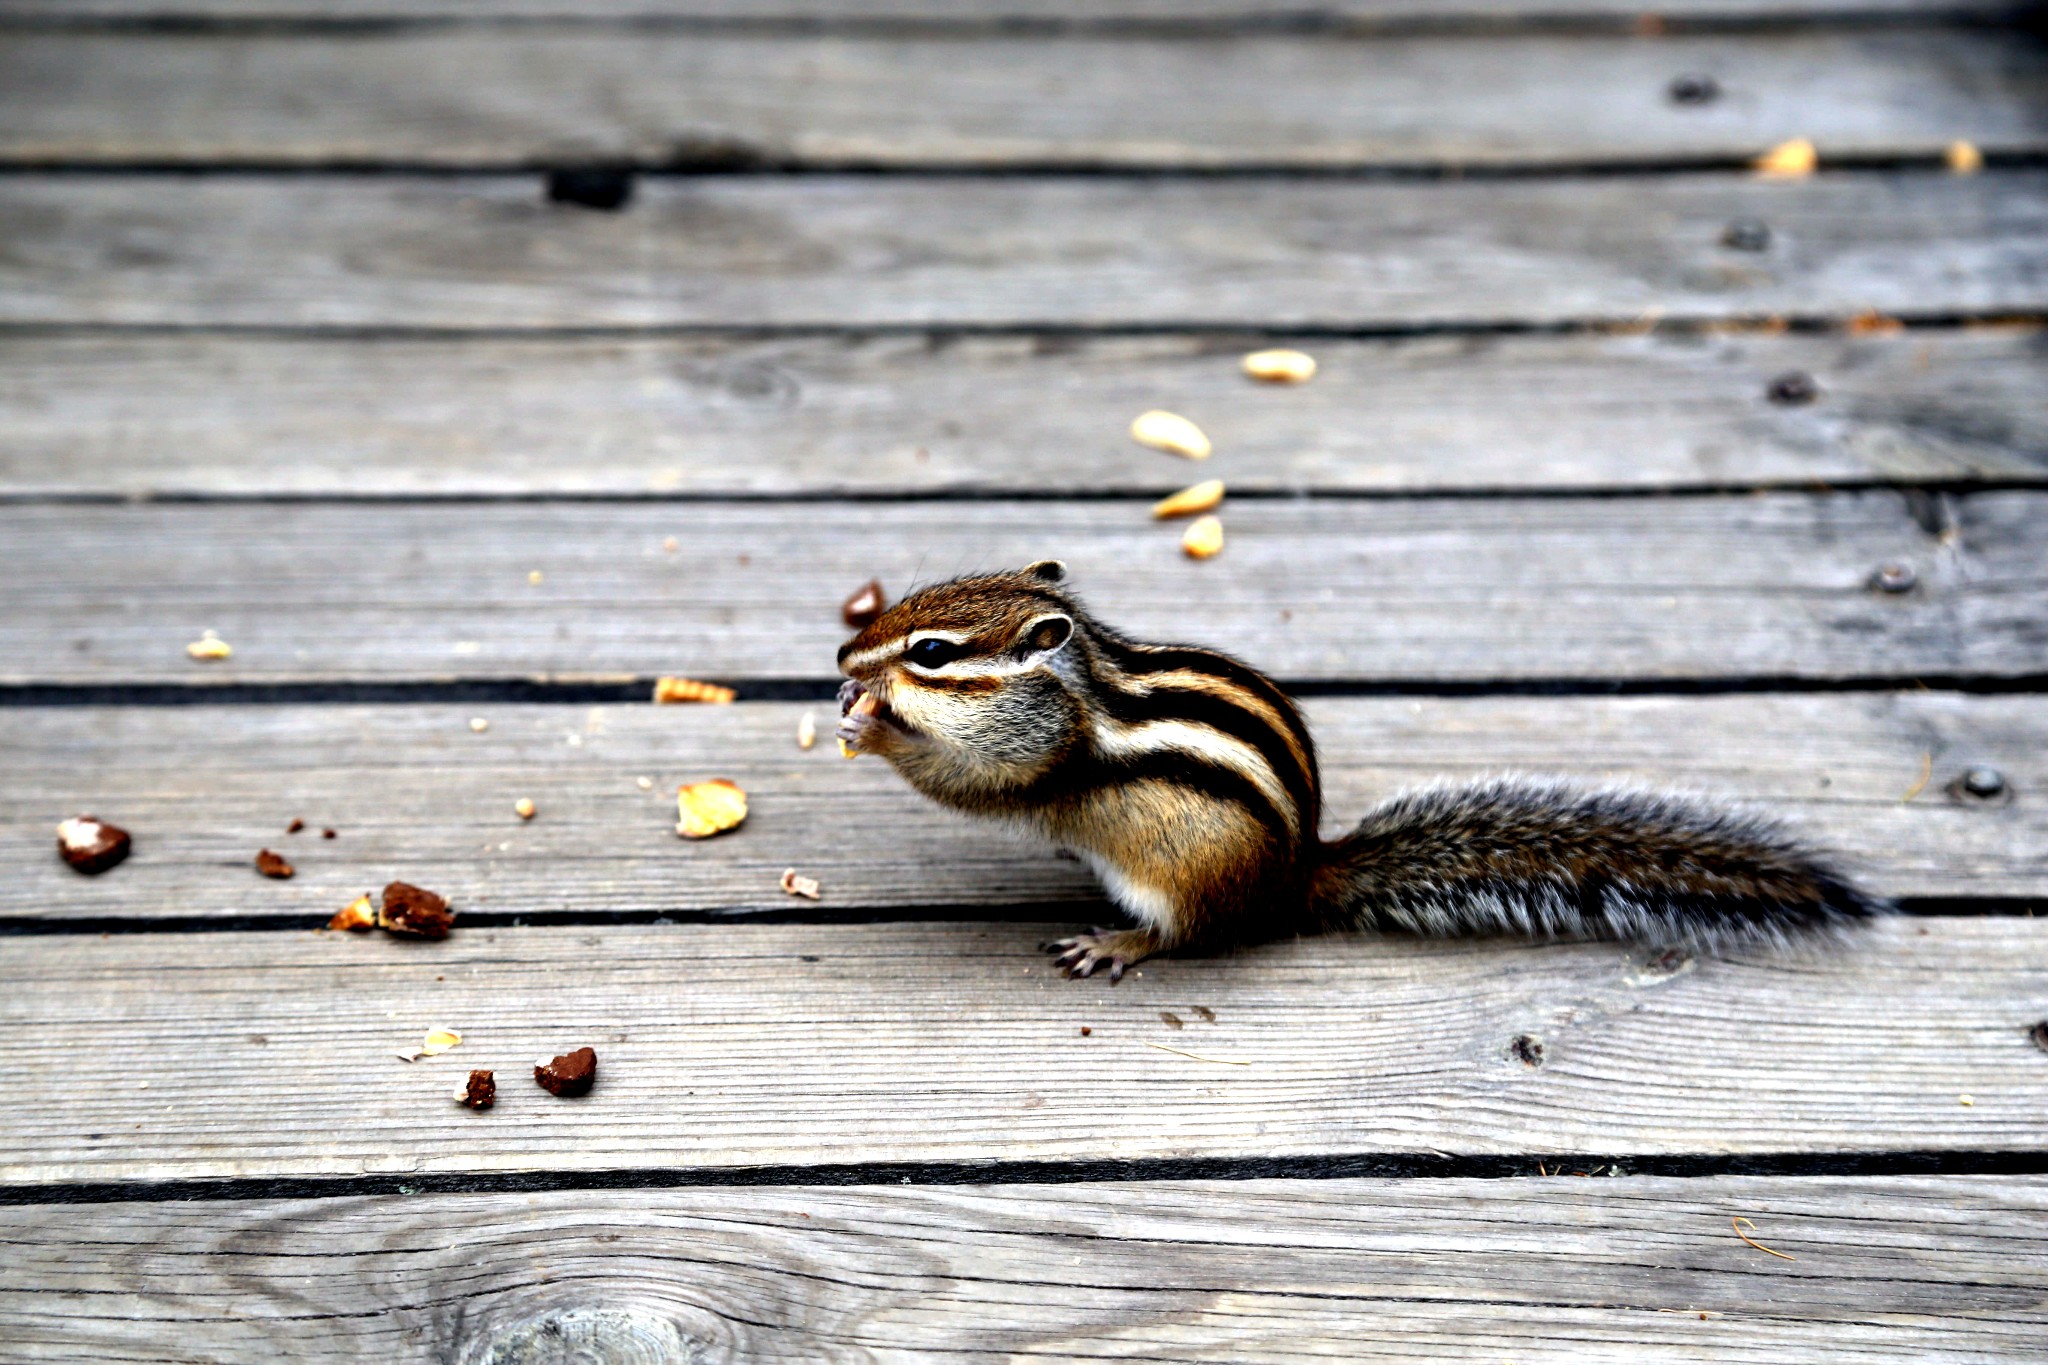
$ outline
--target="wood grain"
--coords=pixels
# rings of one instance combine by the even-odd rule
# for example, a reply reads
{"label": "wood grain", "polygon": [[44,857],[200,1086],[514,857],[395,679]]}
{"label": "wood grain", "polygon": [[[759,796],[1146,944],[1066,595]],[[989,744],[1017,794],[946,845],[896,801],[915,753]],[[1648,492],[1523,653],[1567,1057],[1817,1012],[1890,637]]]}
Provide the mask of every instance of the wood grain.
{"label": "wood grain", "polygon": [[[1226,458],[1217,468],[1237,491],[1684,489],[1879,481],[2048,483],[2048,355],[2038,328],[2015,327],[1881,336],[1567,335],[1299,341],[1320,363],[1315,383],[1284,389],[1245,381],[1237,359],[1266,338],[947,336],[577,338],[71,335],[0,335],[0,493],[28,496],[702,494],[1111,491],[1164,495],[1192,475],[1171,461],[1131,459],[1121,435],[1133,414],[1155,405],[1196,412]],[[1793,369],[1814,375],[1823,397],[1807,407],[1770,404],[1768,380]]]}
{"label": "wood grain", "polygon": [[[1424,1343],[1432,1360],[1625,1362],[1644,1358],[1784,1361],[2030,1362],[2048,1328],[2045,1182],[2018,1178],[1572,1178],[1553,1179],[1248,1181],[988,1186],[712,1189],[0,1207],[11,1270],[0,1290],[0,1326],[19,1358],[50,1361],[254,1359],[415,1362],[706,1359],[1098,1361],[1107,1358],[1189,1361],[1411,1360]],[[1742,1245],[1728,1224],[1740,1212],[1790,1263]]]}
{"label": "wood grain", "polygon": [[[1344,936],[1293,941],[1220,958],[1154,960],[1118,985],[1056,978],[1040,946],[1060,926],[933,924],[461,928],[438,945],[313,931],[0,937],[0,1005],[19,1102],[0,1112],[0,1179],[11,1183],[338,1174],[749,1168],[834,1163],[1299,1156],[1381,1152],[1564,1154],[2028,1149],[2048,1145],[2048,1066],[2028,1036],[2048,991],[2048,925],[2032,919],[1885,920],[1833,950],[1673,964],[1650,949]],[[599,1052],[598,1087],[576,1102],[552,1099],[525,1079],[533,1061],[586,1044]],[[484,1117],[449,1098],[470,1067],[497,1071],[501,1099]],[[459,1049],[412,1065],[398,1059],[432,1026],[463,1033]],[[1522,1033],[1542,1040],[1545,1060],[1532,1069],[1510,1050]]]}
{"label": "wood grain", "polygon": [[[0,322],[497,329],[564,327],[970,327],[1407,328],[1792,315],[1841,318],[1870,309],[1917,316],[2048,310],[2048,171],[2025,169],[1961,178],[1940,173],[1840,174],[1785,185],[1711,174],[1429,182],[1251,177],[651,177],[619,214],[546,203],[538,177],[16,175],[0,181]],[[1728,223],[1752,217],[1768,223],[1779,246],[1760,255],[1721,244]]]}
{"label": "wood grain", "polygon": [[[16,709],[1,732],[0,919],[104,921],[286,916],[318,924],[356,895],[398,877],[434,887],[467,911],[510,916],[786,913],[795,905],[777,886],[782,869],[796,867],[826,885],[817,913],[1033,914],[1063,903],[1076,915],[1107,914],[1093,880],[1079,865],[929,805],[876,761],[845,763],[832,748],[829,705],[745,704],[730,708],[471,706],[430,705]],[[1838,852],[1885,895],[2048,897],[2048,720],[2037,700],[1911,693],[1891,695],[1487,699],[1314,699],[1306,707],[1321,744],[1331,836],[1400,788],[1511,769],[1700,791],[1779,814]],[[675,786],[714,775],[737,781],[751,796],[747,825],[732,836],[690,843],[673,836]],[[114,873],[87,879],[62,866],[52,847],[55,822],[88,811],[131,830],[137,851]],[[1964,770],[1993,766],[2016,795],[2003,803],[1968,800],[1948,790]],[[289,882],[259,881],[250,862],[263,846],[285,853],[298,872]],[[828,737],[807,754],[795,746],[796,718],[809,711]],[[522,795],[537,802],[537,818],[522,824],[511,808]],[[288,837],[293,817],[311,828]]]}
{"label": "wood grain", "polygon": [[[1503,679],[2034,676],[2048,669],[2041,495],[2003,491],[1916,501],[1895,492],[1662,499],[1243,500],[1224,505],[1229,546],[1211,562],[1186,560],[1174,526],[1150,521],[1144,502],[631,503],[18,505],[0,508],[0,540],[9,546],[9,591],[0,597],[0,682],[89,684],[582,678],[836,679],[840,601],[873,575],[893,593],[956,573],[1061,557],[1095,611],[1143,639],[1206,639],[1287,680],[1494,681]],[[1919,586],[1901,595],[1871,590],[1872,571],[1894,561],[1915,569]],[[214,628],[236,651],[226,662],[194,663],[184,646]],[[1171,459],[1131,445],[1122,460],[1144,470]]]}
{"label": "wood grain", "polygon": [[[2048,147],[2048,66],[2040,48],[1997,30],[1795,32],[1643,40],[1623,35],[1347,38],[1319,35],[875,37],[617,31],[574,25],[295,34],[29,33],[0,44],[0,158],[35,162],[388,163],[498,169],[576,158],[620,158],[647,164],[737,159],[783,165],[1135,167],[1489,165],[1750,157],[1792,136],[1808,136],[1833,155],[1936,155],[1958,137],[1996,154]],[[1678,74],[1713,75],[1725,92],[1707,108],[1673,103],[1666,88]]]}

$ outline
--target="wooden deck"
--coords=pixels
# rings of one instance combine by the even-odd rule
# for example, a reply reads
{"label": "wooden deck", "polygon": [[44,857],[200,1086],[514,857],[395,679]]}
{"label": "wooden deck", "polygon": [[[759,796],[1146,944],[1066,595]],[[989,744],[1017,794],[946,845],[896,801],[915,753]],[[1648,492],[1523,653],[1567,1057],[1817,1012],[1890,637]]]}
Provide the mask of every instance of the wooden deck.
{"label": "wooden deck", "polygon": [[[2048,826],[2048,50],[2037,18],[2000,0],[1671,0],[1651,22],[1626,0],[0,0],[0,1039],[0,1360],[465,1362],[837,1360],[2037,1362],[2048,1358]],[[1841,946],[1710,960],[1640,948],[1335,938],[1148,963],[1118,987],[1056,979],[1039,943],[1109,912],[1078,865],[945,816],[828,740],[840,599],[872,575],[889,586],[1055,554],[1112,621],[1232,648],[1301,693],[1323,748],[1333,824],[1406,784],[1513,768],[1635,780],[1750,801],[1827,841],[1908,912]],[[438,945],[315,932],[348,899],[397,877],[449,894],[463,918]],[[1188,562],[1147,502],[1211,474],[1229,483],[1224,554]],[[750,790],[748,824],[703,845],[672,836],[674,785],[712,775]],[[90,880],[54,857],[53,825],[88,810],[134,832],[134,857]],[[1201,421],[1219,450],[1200,470],[1127,442],[1129,418],[1157,405]],[[635,173],[620,211],[548,202],[543,172],[599,164]],[[590,1097],[555,1101],[523,1080],[533,1057],[589,1044],[602,1059]],[[1306,388],[1252,386],[1236,359],[1264,344],[1299,344],[1322,364]],[[1820,175],[1768,183],[1749,159],[1800,135],[1820,145]],[[733,707],[647,706],[666,672],[735,685]],[[447,1097],[471,1066],[498,1071],[498,1107],[471,1114]],[[430,1025],[464,1033],[448,1055],[401,1062]],[[824,881],[815,906],[777,889],[790,866]],[[1766,390],[1796,370],[1819,396],[1787,406]],[[1717,99],[1674,103],[1677,76],[1713,77]],[[235,648],[217,664],[184,653],[209,628]],[[298,864],[289,882],[253,872],[264,846]]]}

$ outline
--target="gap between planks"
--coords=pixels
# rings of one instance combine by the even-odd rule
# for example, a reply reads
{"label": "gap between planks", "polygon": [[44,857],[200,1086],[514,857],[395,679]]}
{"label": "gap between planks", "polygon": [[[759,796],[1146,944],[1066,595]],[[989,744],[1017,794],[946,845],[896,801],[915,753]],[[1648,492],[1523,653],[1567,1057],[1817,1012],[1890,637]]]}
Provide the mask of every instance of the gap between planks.
{"label": "gap between planks", "polygon": [[[467,913],[498,917],[816,914],[918,918],[1111,913],[1081,866],[925,802],[876,760],[847,763],[833,751],[830,704],[744,704],[728,708],[347,706],[20,709],[0,733],[0,862],[16,870],[0,886],[0,919],[25,924],[201,923],[250,916],[320,924],[354,896],[397,878],[433,887]],[[1787,818],[1885,896],[2038,898],[2048,891],[2048,821],[2038,795],[2048,788],[2048,720],[2036,699],[1905,693],[1860,696],[1516,699],[1311,699],[1305,708],[1320,745],[1329,834],[1348,828],[1375,802],[1429,781],[1517,770],[1696,792]],[[726,837],[689,843],[673,836],[675,786],[716,776],[734,780],[751,794],[748,824]],[[76,876],[52,850],[56,821],[89,811],[131,830],[137,850],[125,865],[97,879]],[[1991,766],[2018,796],[1985,803],[1956,794],[1961,773]],[[825,900],[799,906],[777,886],[788,866],[824,880]],[[283,852],[298,870],[286,883],[259,880],[250,862],[263,846]],[[809,753],[795,746],[797,718],[811,713],[823,738]],[[521,796],[536,801],[537,817],[522,823],[512,809]]]}
{"label": "gap between planks", "polygon": [[[1437,1360],[1623,1362],[1676,1353],[1781,1361],[2032,1362],[2048,1325],[2044,1182],[2031,1179],[1563,1179],[1514,1181],[1157,1182],[1141,1186],[711,1190],[0,1208],[11,1271],[0,1289],[0,1332],[34,1360],[238,1358],[414,1362],[551,1359],[572,1348],[600,1358],[948,1359],[973,1351],[1042,1361],[1101,1360],[1106,1353],[1191,1361],[1409,1360],[1421,1342]],[[1733,1236],[1733,1216],[1751,1217],[1757,1238],[1797,1260],[1776,1260]]]}

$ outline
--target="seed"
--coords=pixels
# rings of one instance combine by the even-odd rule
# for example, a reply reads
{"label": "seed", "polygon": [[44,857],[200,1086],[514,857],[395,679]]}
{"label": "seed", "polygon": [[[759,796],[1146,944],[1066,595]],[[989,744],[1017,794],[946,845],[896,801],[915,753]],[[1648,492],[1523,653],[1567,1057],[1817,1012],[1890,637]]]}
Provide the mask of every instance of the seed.
{"label": "seed", "polygon": [[1306,353],[1290,349],[1270,349],[1250,353],[1243,357],[1242,364],[1244,371],[1249,377],[1263,382],[1283,384],[1302,384],[1313,378],[1317,370],[1316,361]]}
{"label": "seed", "polygon": [[1223,546],[1223,529],[1220,520],[1212,515],[1203,515],[1190,524],[1182,537],[1182,548],[1190,558],[1205,559],[1219,553]]}
{"label": "seed", "polygon": [[489,729],[490,721],[482,716],[470,719],[469,728],[476,733],[484,733]]}
{"label": "seed", "polygon": [[1950,143],[1945,152],[1945,162],[1951,172],[1960,175],[1975,174],[1983,168],[1983,157],[1978,148],[1968,141],[1960,140]]}
{"label": "seed", "polygon": [[1218,506],[1224,497],[1225,487],[1221,480],[1208,480],[1184,489],[1156,503],[1152,510],[1155,519],[1163,519],[1209,511]]}
{"label": "seed", "polygon": [[1131,438],[1142,445],[1197,460],[1208,458],[1214,448],[1209,439],[1190,419],[1162,410],[1149,410],[1133,420],[1130,429]]}
{"label": "seed", "polygon": [[542,570],[536,569],[530,571],[527,577],[530,585],[539,585],[543,582],[544,576]]}
{"label": "seed", "polygon": [[190,643],[186,647],[186,651],[192,659],[202,661],[213,661],[224,660],[232,656],[232,648],[228,643],[218,637],[214,631],[209,629],[204,631],[200,640]]}
{"label": "seed", "polygon": [[1811,139],[1799,138],[1775,146],[1752,163],[1754,171],[1763,179],[1799,179],[1812,175],[1818,164],[1817,150]]}
{"label": "seed", "polygon": [[814,746],[816,738],[816,722],[812,713],[806,712],[800,718],[797,730],[797,741],[800,749],[808,751]]}
{"label": "seed", "polygon": [[514,804],[515,814],[523,820],[530,820],[536,815],[536,806],[530,798],[521,797]]}

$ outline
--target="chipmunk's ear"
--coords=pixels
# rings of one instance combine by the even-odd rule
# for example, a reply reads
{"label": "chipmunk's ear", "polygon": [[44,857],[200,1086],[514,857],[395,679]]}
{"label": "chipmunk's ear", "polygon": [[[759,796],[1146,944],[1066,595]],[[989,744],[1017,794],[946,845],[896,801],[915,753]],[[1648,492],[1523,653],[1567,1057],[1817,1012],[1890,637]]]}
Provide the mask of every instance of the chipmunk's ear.
{"label": "chipmunk's ear", "polygon": [[1019,635],[1012,654],[1020,663],[1041,661],[1055,653],[1071,639],[1073,632],[1073,620],[1064,614],[1052,613],[1034,618]]}
{"label": "chipmunk's ear", "polygon": [[1053,558],[1036,562],[1026,567],[1023,573],[1050,583],[1059,583],[1065,580],[1067,568],[1064,562]]}

